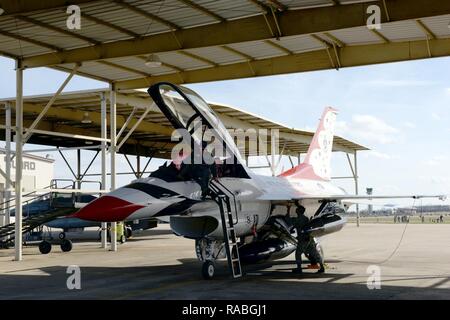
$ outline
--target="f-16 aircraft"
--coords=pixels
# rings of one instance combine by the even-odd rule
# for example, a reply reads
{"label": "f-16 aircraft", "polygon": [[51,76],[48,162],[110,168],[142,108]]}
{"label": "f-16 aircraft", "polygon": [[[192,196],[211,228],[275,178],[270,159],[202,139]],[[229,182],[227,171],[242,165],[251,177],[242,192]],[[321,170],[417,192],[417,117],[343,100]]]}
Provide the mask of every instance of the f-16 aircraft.
{"label": "f-16 aircraft", "polygon": [[[198,259],[203,262],[202,273],[207,280],[215,275],[215,260],[226,257],[233,277],[242,276],[241,262],[252,263],[283,258],[292,253],[298,244],[295,230],[289,219],[297,213],[305,215],[309,220],[300,232],[307,234],[313,239],[341,230],[347,221],[339,215],[347,211],[349,203],[380,198],[419,198],[427,196],[362,196],[346,194],[344,190],[331,183],[330,168],[335,122],[337,111],[330,107],[326,108],[303,163],[277,176],[258,175],[247,168],[232,137],[218,117],[205,101],[192,90],[169,83],[159,83],[149,87],[148,92],[155,104],[177,130],[185,130],[188,134],[190,151],[173,152],[172,163],[162,166],[148,177],[135,180],[129,184],[100,197],[78,211],[74,216],[86,220],[107,222],[132,220],[152,217],[169,219],[171,228],[175,234],[194,240]],[[215,141],[225,149],[225,157],[216,156],[208,151],[208,143],[205,139],[205,129],[213,130]],[[194,155],[197,150],[213,159],[212,163],[202,160],[198,163]],[[322,252],[318,241],[317,251]]]}

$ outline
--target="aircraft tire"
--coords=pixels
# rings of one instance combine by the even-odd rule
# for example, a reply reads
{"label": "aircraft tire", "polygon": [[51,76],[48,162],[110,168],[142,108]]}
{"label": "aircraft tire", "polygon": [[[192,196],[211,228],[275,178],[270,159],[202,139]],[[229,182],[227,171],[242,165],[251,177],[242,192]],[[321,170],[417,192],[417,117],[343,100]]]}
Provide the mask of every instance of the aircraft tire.
{"label": "aircraft tire", "polygon": [[213,278],[214,276],[215,270],[215,266],[213,262],[211,261],[205,261],[202,266],[202,275],[205,280],[209,280]]}
{"label": "aircraft tire", "polygon": [[60,245],[62,251],[65,252],[70,252],[72,250],[73,246],[71,241],[66,239],[62,241]]}
{"label": "aircraft tire", "polygon": [[39,250],[41,253],[42,254],[47,254],[51,252],[52,246],[50,242],[43,240],[45,241],[40,242],[39,245]]}

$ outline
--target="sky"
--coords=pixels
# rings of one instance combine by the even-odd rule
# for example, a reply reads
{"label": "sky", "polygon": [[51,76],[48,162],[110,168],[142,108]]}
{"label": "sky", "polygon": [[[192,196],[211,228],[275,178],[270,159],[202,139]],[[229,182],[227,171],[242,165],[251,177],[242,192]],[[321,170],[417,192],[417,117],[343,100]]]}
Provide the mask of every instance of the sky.
{"label": "sky", "polygon": [[[331,70],[247,79],[232,80],[188,85],[207,100],[231,105],[292,127],[314,131],[324,108],[329,105],[339,110],[335,134],[368,147],[372,151],[362,151],[358,157],[359,184],[360,193],[364,193],[366,187],[374,187],[374,194],[450,194],[450,84],[448,77],[450,70],[450,57],[425,60]],[[67,75],[63,72],[41,68],[24,71],[24,95],[54,93]],[[15,96],[15,82],[14,61],[0,57],[0,98]],[[105,83],[74,76],[65,91],[101,88],[108,87]],[[332,159],[333,176],[350,175],[350,170],[344,154],[334,153]],[[56,161],[57,177],[64,178],[71,177],[60,156],[52,154]],[[354,192],[353,181],[335,181],[350,193]],[[118,171],[130,171],[126,162],[121,155],[118,160]],[[133,176],[120,176],[117,184],[122,185],[131,180]],[[75,152],[71,151],[66,153],[70,161],[75,161]],[[90,151],[86,151],[83,163],[88,164]],[[406,205],[414,205],[411,200],[395,202]],[[152,163],[151,169],[155,169],[161,162]],[[92,170],[100,170],[98,160]],[[432,202],[424,199],[423,204]]]}

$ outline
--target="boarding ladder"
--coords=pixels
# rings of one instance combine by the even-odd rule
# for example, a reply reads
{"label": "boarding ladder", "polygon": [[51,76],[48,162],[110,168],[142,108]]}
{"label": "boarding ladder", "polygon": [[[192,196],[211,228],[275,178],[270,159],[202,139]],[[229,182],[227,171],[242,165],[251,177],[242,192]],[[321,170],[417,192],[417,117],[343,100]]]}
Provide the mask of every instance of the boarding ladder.
{"label": "boarding ladder", "polygon": [[[242,270],[239,255],[238,244],[234,226],[238,221],[238,213],[236,200],[234,194],[220,182],[216,180],[212,180],[209,187],[213,198],[218,204],[220,212],[224,238],[224,242],[228,264],[231,273],[234,279],[242,276]],[[234,212],[236,220],[232,217]],[[230,199],[232,199],[232,204]]]}
{"label": "boarding ladder", "polygon": [[[50,191],[50,192],[33,197],[24,202],[23,203],[23,207],[35,201],[50,199],[50,209],[47,210],[39,214],[24,216],[22,220],[22,234],[25,234],[42,225],[59,217],[68,215],[77,211],[74,204],[75,198],[75,194],[69,194],[70,198],[62,198],[57,193]],[[11,223],[0,227],[0,247],[6,247],[15,240],[15,223]],[[2,210],[10,210],[15,207],[15,198],[12,198],[7,201],[0,204],[0,206],[5,208]],[[53,179],[51,185],[43,189],[48,189],[57,188],[57,181],[63,181],[63,179]],[[63,187],[60,189],[74,189],[74,183]],[[22,196],[29,197],[37,193],[35,192],[31,192]]]}

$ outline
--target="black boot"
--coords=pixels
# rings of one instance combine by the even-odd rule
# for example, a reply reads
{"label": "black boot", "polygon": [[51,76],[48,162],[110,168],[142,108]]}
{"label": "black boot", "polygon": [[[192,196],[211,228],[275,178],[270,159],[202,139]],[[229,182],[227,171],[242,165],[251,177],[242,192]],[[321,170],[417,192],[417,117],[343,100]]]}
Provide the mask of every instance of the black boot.
{"label": "black boot", "polygon": [[316,272],[319,274],[321,274],[325,272],[325,269],[323,264],[320,264],[320,269]]}
{"label": "black boot", "polygon": [[293,269],[292,272],[296,274],[303,274],[302,268],[301,267],[299,268],[300,267]]}

